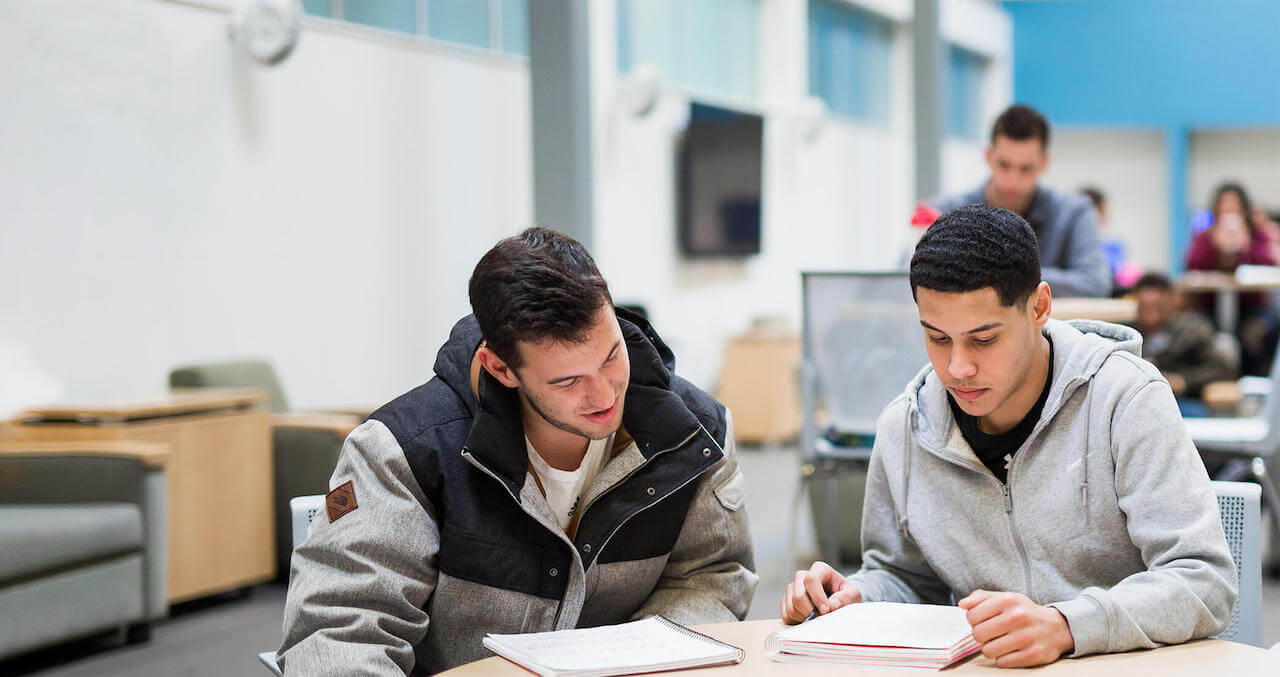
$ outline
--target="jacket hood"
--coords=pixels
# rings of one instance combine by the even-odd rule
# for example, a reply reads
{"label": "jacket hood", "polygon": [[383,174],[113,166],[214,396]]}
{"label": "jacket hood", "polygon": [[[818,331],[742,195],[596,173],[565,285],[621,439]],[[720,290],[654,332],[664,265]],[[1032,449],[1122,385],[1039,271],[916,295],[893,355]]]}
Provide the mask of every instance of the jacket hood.
{"label": "jacket hood", "polygon": [[[1128,353],[1141,357],[1141,336],[1134,328],[1093,320],[1078,320],[1062,321],[1049,319],[1042,332],[1052,340],[1054,348],[1054,360],[1051,387],[1042,414],[1042,420],[1051,420],[1074,390],[1094,378],[1106,360],[1114,353]],[[935,448],[943,445],[949,435],[953,421],[947,399],[949,395],[931,365],[926,365],[908,385],[905,393],[912,415],[912,431],[920,441]]]}

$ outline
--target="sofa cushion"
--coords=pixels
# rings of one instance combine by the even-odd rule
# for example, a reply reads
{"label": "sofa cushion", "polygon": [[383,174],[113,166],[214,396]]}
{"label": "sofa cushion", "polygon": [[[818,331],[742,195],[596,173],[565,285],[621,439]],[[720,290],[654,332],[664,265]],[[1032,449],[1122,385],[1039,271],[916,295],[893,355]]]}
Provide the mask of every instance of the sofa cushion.
{"label": "sofa cushion", "polygon": [[138,505],[130,503],[81,503],[77,504],[0,504],[0,585],[6,583],[141,549],[143,542],[142,520]]}

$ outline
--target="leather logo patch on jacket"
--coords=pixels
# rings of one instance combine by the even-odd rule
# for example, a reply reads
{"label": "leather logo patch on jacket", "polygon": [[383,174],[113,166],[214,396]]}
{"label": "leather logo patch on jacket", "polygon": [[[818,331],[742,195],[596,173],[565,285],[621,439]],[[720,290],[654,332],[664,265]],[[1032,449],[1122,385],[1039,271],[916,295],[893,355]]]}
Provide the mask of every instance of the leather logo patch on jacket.
{"label": "leather logo patch on jacket", "polygon": [[331,523],[352,511],[358,507],[353,482],[349,480],[326,494],[325,504],[329,520]]}

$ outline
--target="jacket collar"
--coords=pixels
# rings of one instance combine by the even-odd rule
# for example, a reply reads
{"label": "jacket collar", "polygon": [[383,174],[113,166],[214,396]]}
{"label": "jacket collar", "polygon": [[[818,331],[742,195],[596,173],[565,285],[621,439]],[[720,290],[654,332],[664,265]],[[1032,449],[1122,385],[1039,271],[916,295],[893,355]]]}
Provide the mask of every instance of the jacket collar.
{"label": "jacket collar", "polygon": [[[670,389],[672,358],[670,352],[647,323],[623,310],[618,310],[618,319],[628,350],[631,369],[631,378],[624,400],[623,427],[634,440],[646,461],[659,453],[670,450],[691,438],[702,424],[679,395]],[[472,427],[464,446],[476,459],[500,478],[515,496],[519,496],[526,478],[527,456],[519,395],[515,389],[506,387],[481,368],[477,384],[478,401]],[[707,459],[699,454],[688,459],[701,468]]]}

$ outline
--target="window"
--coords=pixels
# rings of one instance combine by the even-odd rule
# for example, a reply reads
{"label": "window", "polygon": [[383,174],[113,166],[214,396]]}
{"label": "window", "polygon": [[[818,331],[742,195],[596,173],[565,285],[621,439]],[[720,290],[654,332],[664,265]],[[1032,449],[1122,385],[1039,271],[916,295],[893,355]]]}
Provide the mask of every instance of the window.
{"label": "window", "polygon": [[830,0],[812,0],[809,5],[809,92],[823,99],[832,112],[879,125],[888,125],[890,115],[892,52],[894,26],[892,21],[843,3]]}
{"label": "window", "polygon": [[420,35],[439,40],[507,53],[528,56],[528,0],[302,0],[306,13],[394,31]]}
{"label": "window", "polygon": [[657,67],[665,79],[691,90],[753,100],[758,92],[759,0],[617,0],[618,62],[619,72],[625,74],[635,66],[648,63]]}
{"label": "window", "polygon": [[982,93],[984,76],[988,61],[984,56],[950,44],[947,56],[947,112],[946,127],[948,135],[968,140],[982,140]]}

